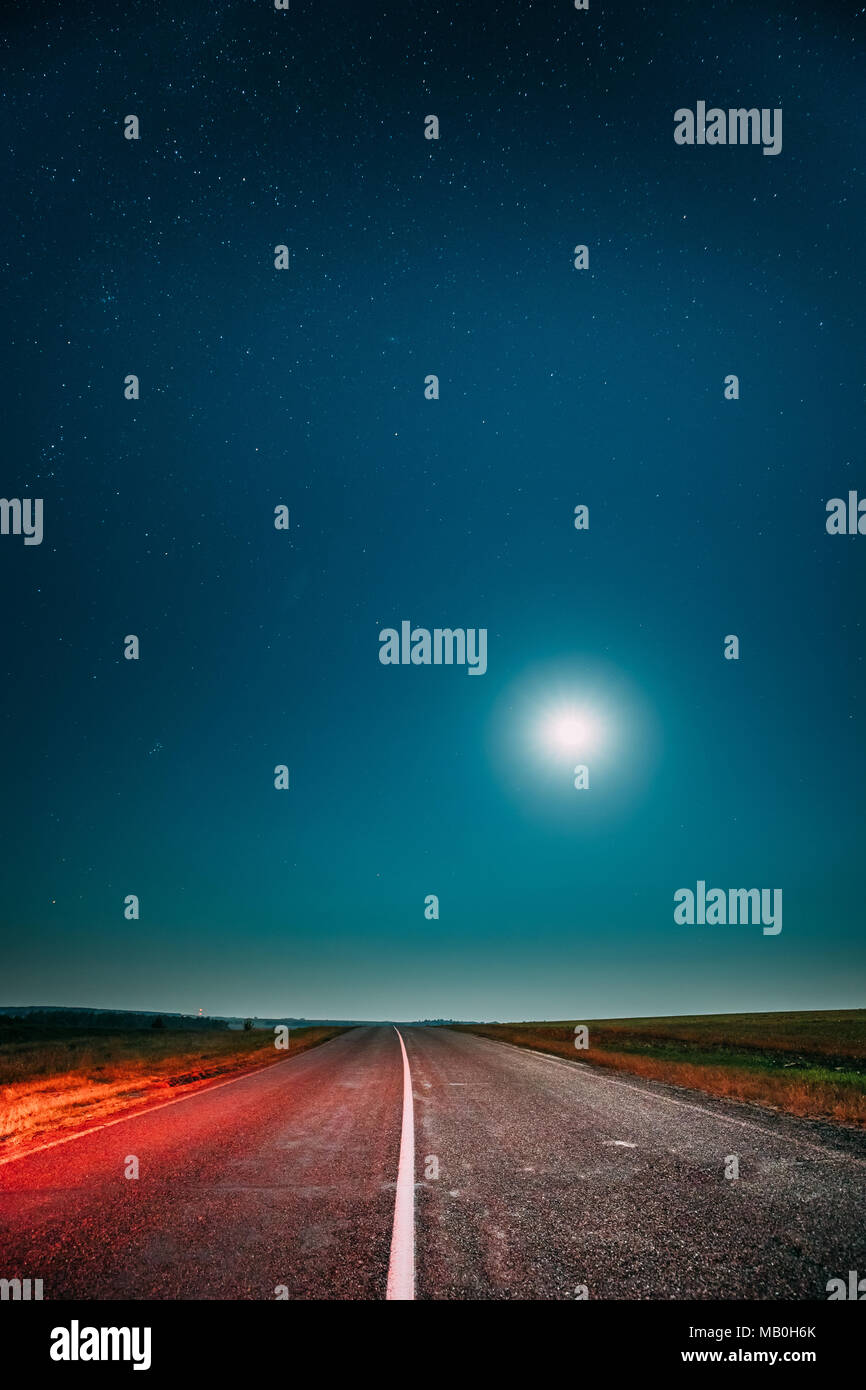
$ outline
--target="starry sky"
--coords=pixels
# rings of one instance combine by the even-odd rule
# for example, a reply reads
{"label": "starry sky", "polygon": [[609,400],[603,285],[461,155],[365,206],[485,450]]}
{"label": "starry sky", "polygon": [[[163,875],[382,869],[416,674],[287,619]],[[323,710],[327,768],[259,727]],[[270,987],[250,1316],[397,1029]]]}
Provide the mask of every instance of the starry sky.
{"label": "starry sky", "polygon": [[[0,535],[3,604],[2,1003],[361,1018],[568,1018],[863,1006],[864,538],[827,535],[825,502],[866,485],[863,451],[863,20],[855,5],[589,3],[364,4],[295,0],[281,13],[264,1],[4,6],[4,427],[3,496],[44,498],[44,543]],[[697,104],[783,109],[783,151],[676,146],[673,111]],[[783,888],[784,930],[675,925],[673,892],[700,879],[721,887]],[[407,619],[415,625],[488,629],[488,669],[382,666],[378,633]],[[573,757],[539,753],[539,726],[559,700],[588,704],[605,729],[584,792],[573,787]],[[740,636],[740,660],[723,659],[725,635]],[[123,659],[125,635],[140,637],[140,660]],[[723,399],[726,374],[739,375],[740,400]],[[139,116],[140,140],[123,139],[125,115]],[[124,919],[125,895],[140,896],[140,920]],[[140,376],[140,400],[124,399],[126,374]],[[276,245],[290,247],[290,270],[274,270]],[[424,399],[427,374],[440,376],[440,399]],[[590,507],[589,530],[574,530],[576,505]],[[574,270],[575,245],[589,246],[589,269]],[[276,765],[289,766],[290,789],[274,789]],[[423,138],[428,114],[440,118],[439,141]],[[290,508],[289,531],[273,528],[278,504]]]}

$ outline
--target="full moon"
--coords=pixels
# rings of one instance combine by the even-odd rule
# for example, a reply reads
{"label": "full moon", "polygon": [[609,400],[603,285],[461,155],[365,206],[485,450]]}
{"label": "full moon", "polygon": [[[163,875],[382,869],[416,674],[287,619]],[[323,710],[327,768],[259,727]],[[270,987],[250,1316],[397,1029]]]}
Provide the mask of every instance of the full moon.
{"label": "full moon", "polygon": [[575,815],[588,817],[586,825],[623,814],[637,796],[642,795],[659,761],[661,732],[656,714],[644,695],[620,669],[599,658],[571,654],[531,665],[501,690],[488,723],[488,754],[510,795],[527,811],[560,825],[573,824]]}
{"label": "full moon", "polygon": [[598,750],[602,732],[600,721],[592,711],[578,706],[563,705],[546,710],[541,717],[538,728],[539,740],[546,753],[567,757],[587,755]]}

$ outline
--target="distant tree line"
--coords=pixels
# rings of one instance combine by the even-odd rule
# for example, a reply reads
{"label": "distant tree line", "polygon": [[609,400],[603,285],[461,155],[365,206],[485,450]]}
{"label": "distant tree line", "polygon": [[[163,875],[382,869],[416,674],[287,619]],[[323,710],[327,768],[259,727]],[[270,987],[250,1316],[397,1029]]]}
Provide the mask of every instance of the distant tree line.
{"label": "distant tree line", "polygon": [[29,1009],[16,1013],[0,1013],[0,1028],[7,1027],[41,1029],[72,1029],[92,1031],[127,1031],[160,1028],[179,1030],[228,1029],[227,1020],[205,1017],[166,1014],[162,1015],[131,1011],[90,1010],[70,1008],[58,1009]]}

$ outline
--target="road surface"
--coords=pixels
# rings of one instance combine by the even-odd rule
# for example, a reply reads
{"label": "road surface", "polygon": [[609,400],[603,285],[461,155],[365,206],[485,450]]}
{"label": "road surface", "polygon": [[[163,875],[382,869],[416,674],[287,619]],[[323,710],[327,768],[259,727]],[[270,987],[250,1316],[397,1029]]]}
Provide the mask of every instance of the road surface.
{"label": "road surface", "polygon": [[[385,1299],[503,1300],[624,1299],[826,1299],[827,1280],[866,1270],[863,1206],[866,1136],[779,1116],[440,1028],[362,1027],[267,1069],[214,1086],[0,1166],[0,1278],[42,1278],[45,1299]],[[724,1177],[731,1155],[738,1157],[739,1179]],[[136,1156],[139,1178],[124,1176]]]}

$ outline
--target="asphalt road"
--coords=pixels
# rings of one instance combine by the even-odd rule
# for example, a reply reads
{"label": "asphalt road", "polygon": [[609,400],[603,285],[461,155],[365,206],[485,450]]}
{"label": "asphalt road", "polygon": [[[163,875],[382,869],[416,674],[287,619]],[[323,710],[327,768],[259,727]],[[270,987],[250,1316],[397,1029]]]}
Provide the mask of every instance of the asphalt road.
{"label": "asphalt road", "polygon": [[[592,1298],[651,1299],[826,1299],[827,1279],[866,1272],[866,1233],[863,1220],[866,1137],[559,1060],[449,1030],[403,1027],[414,1107],[414,1228],[407,1203],[417,1299],[522,1300]],[[43,1278],[45,1299],[274,1299],[279,1286],[290,1299],[384,1299],[388,1285],[404,1102],[404,1066],[397,1033],[389,1027],[358,1028],[302,1055],[0,1166],[0,1277]],[[725,1163],[737,1155],[740,1178],[725,1179]],[[123,1176],[133,1154],[139,1161],[138,1179]]]}

